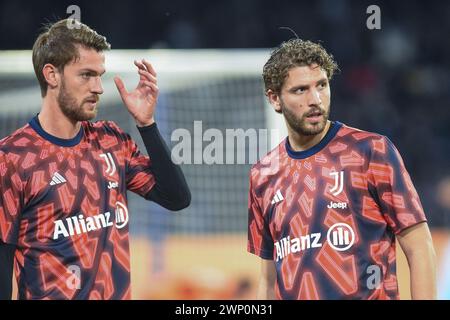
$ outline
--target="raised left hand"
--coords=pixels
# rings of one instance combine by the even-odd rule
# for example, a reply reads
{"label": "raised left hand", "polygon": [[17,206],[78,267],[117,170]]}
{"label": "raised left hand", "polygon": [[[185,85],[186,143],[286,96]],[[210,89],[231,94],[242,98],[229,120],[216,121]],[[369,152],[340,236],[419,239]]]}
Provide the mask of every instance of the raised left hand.
{"label": "raised left hand", "polygon": [[140,76],[138,85],[134,90],[129,92],[127,91],[123,82],[120,77],[116,76],[114,80],[120,95],[126,107],[135,120],[138,126],[147,126],[154,123],[154,116],[159,90],[157,83],[156,73],[151,64],[144,59],[141,61],[134,61],[134,63],[137,67],[139,76]]}

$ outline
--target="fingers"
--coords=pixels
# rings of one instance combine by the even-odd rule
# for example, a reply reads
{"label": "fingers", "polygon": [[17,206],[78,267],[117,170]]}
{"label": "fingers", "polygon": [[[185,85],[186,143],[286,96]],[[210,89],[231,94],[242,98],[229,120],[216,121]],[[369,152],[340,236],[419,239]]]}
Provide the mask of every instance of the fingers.
{"label": "fingers", "polygon": [[151,74],[155,77],[157,76],[156,72],[153,67],[149,62],[144,59],[141,60],[143,61],[139,61],[135,60],[134,63],[139,69],[147,70]]}
{"label": "fingers", "polygon": [[120,95],[123,97],[127,94],[127,91],[123,82],[120,77],[116,76],[115,78],[114,76],[114,81],[118,90]]}
{"label": "fingers", "polygon": [[157,95],[159,93],[159,89],[157,85],[155,83],[148,81],[143,81],[143,84],[146,85],[146,86],[151,88],[152,92],[153,92]]}
{"label": "fingers", "polygon": [[156,84],[158,79],[149,72],[142,69],[138,69],[138,73],[144,78],[141,78],[141,80],[149,81],[154,83]]}
{"label": "fingers", "polygon": [[134,63],[138,68],[138,72],[140,76],[140,85],[143,85],[148,87],[156,94],[158,94],[159,90],[157,83],[156,73],[153,67],[149,62],[144,59],[140,60],[142,61],[135,60]]}
{"label": "fingers", "polygon": [[149,62],[144,59],[142,61],[146,67],[149,72],[155,77],[157,76],[156,72],[150,62]]}

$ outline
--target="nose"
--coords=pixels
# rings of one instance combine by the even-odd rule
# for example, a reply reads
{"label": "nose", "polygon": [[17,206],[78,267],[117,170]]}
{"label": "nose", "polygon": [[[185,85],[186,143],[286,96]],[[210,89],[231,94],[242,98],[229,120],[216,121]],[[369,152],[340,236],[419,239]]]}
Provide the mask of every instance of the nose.
{"label": "nose", "polygon": [[91,88],[91,92],[97,94],[101,94],[103,93],[103,89],[102,82],[100,77],[93,77],[93,83]]}
{"label": "nose", "polygon": [[322,102],[321,103],[321,99],[319,91],[315,89],[313,89],[309,91],[308,100],[308,105],[310,106],[317,105],[315,106],[320,106]]}

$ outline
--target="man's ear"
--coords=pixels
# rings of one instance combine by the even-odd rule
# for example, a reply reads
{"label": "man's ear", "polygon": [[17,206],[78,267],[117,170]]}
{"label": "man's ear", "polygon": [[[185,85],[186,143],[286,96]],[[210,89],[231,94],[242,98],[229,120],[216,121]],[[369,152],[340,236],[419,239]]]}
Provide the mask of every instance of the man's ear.
{"label": "man's ear", "polygon": [[275,93],[273,90],[269,89],[266,92],[266,96],[267,96],[271,105],[276,112],[281,114],[282,112],[281,103],[281,99],[278,93]]}
{"label": "man's ear", "polygon": [[60,81],[60,74],[55,66],[51,64],[45,64],[42,71],[49,88],[55,88],[59,85]]}

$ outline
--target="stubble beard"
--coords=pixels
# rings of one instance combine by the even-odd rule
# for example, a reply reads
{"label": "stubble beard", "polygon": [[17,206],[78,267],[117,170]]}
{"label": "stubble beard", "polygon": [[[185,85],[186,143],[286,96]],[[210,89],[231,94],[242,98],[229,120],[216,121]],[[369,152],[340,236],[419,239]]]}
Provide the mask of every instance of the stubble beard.
{"label": "stubble beard", "polygon": [[61,83],[61,88],[58,97],[58,103],[63,114],[69,119],[74,122],[91,120],[96,117],[97,113],[97,108],[92,112],[88,113],[83,109],[84,101],[79,105],[76,100],[66,89],[64,79]]}

